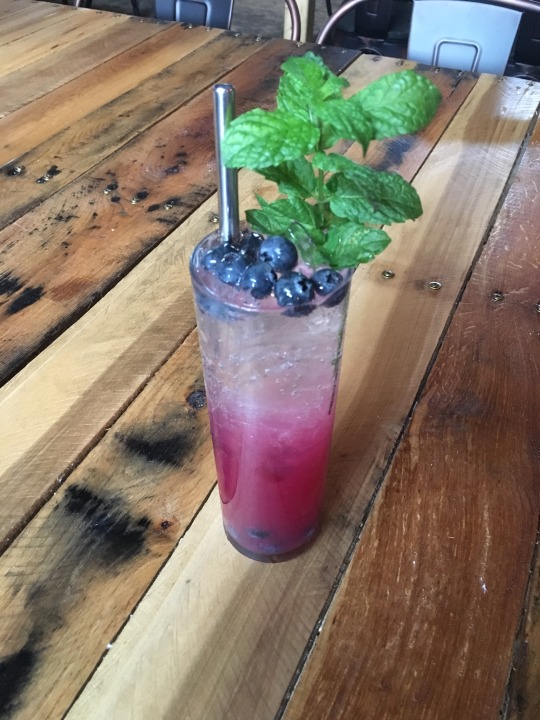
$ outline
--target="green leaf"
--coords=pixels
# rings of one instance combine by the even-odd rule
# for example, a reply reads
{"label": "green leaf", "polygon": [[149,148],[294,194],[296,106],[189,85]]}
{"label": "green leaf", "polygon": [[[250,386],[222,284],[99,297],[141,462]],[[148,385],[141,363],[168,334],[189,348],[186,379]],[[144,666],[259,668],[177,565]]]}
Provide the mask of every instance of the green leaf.
{"label": "green leaf", "polygon": [[378,139],[416,132],[429,123],[437,111],[441,98],[440,92],[436,86],[425,77],[410,70],[385,75],[351,97],[349,100],[358,104],[370,118],[375,129],[375,137]]}
{"label": "green leaf", "polygon": [[385,224],[418,218],[422,213],[422,206],[416,190],[397,173],[378,171],[356,163],[341,155],[317,153],[313,159],[313,165],[326,172],[330,171],[334,173],[326,183],[326,193],[331,209],[337,216],[358,223]]}
{"label": "green leaf", "polygon": [[355,267],[359,264],[369,262],[389,245],[390,239],[386,232],[380,229],[370,228],[350,222],[344,224],[334,225],[328,231],[327,240],[321,249],[330,260],[331,265],[336,268]]}
{"label": "green leaf", "polygon": [[365,153],[370,142],[376,134],[370,119],[358,103],[351,103],[344,99],[340,98],[313,105],[313,112],[323,123],[322,135],[323,147],[329,148],[340,139],[354,140],[361,144]]}
{"label": "green leaf", "polygon": [[280,192],[287,195],[294,195],[304,198],[310,197],[315,195],[317,188],[317,180],[311,163],[306,158],[302,157],[292,161],[283,163],[278,166],[261,169],[260,172],[265,178],[276,183]]}
{"label": "green leaf", "polygon": [[277,95],[277,102],[278,108],[296,113],[309,117],[311,106],[315,103],[334,98],[341,98],[343,88],[349,85],[346,79],[338,77],[331,72],[320,57],[311,52],[307,52],[304,56],[288,58],[282,65],[283,75],[280,80]]}
{"label": "green leaf", "polygon": [[304,119],[280,110],[270,112],[259,109],[255,109],[240,116],[231,122],[222,143],[222,153],[223,161],[227,167],[246,167],[257,170],[299,158],[312,152],[316,147],[320,136],[318,128]]}
{"label": "green leaf", "polygon": [[322,242],[324,238],[322,231],[316,228],[316,213],[314,206],[297,197],[293,196],[288,199],[279,199],[269,203],[259,196],[257,198],[261,207],[261,210],[248,210],[246,214],[247,220],[259,232],[284,235],[290,237],[290,227],[301,225],[314,241]]}

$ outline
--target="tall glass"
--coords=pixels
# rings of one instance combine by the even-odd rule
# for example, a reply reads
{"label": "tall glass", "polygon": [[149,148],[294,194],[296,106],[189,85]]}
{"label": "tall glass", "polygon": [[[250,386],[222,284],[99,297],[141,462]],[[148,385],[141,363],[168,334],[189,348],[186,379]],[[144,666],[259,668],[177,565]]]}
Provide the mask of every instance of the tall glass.
{"label": "tall glass", "polygon": [[254,559],[275,562],[295,555],[312,541],[319,527],[333,423],[351,271],[343,272],[343,283],[331,294],[303,305],[287,308],[279,307],[273,297],[255,301],[249,294],[224,284],[203,268],[201,261],[206,252],[219,242],[215,234],[204,239],[193,252],[190,266],[196,304],[199,337],[225,532],[231,543],[242,553]]}

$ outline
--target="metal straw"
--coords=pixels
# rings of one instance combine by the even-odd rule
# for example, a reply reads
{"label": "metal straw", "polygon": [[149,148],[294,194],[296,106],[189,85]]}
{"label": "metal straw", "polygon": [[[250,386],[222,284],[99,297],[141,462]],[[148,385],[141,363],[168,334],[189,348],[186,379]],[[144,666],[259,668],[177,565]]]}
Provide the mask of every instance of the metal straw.
{"label": "metal straw", "polygon": [[214,116],[216,155],[218,175],[218,210],[221,236],[224,242],[232,242],[238,238],[239,234],[238,173],[237,169],[226,168],[223,163],[221,145],[226,130],[235,113],[235,90],[232,84],[224,83],[214,85]]}

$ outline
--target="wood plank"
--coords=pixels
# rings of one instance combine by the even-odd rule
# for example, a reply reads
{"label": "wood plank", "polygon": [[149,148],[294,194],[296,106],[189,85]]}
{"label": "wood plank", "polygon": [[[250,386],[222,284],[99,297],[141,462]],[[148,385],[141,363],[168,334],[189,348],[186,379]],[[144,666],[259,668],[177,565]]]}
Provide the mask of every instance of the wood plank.
{"label": "wood plank", "polygon": [[[200,407],[200,398],[204,396],[196,333],[192,334],[90,455],[26,531],[2,558],[0,629],[3,660],[1,716],[20,719],[61,718],[100,659],[110,638],[114,636],[181,536],[215,481],[206,410]],[[23,652],[29,659],[21,672],[11,670]]]}
{"label": "wood plank", "polygon": [[[206,43],[211,36],[206,28],[200,27],[188,31],[181,24],[175,23],[169,26],[161,27],[161,31],[115,57],[31,103],[25,105],[0,121],[0,131],[3,141],[0,151],[0,164],[6,164],[41,144],[66,128],[73,127],[86,116],[131,90],[150,77],[157,74]],[[142,23],[141,28],[154,27]],[[75,96],[78,103],[72,103]]]}
{"label": "wood plank", "polygon": [[[518,348],[521,354],[526,352],[525,342],[534,343],[534,337],[539,338],[538,323],[540,303],[540,294],[537,277],[532,276],[530,286],[526,287],[529,264],[538,272],[537,250],[534,239],[540,225],[540,204],[536,192],[530,192],[538,187],[538,163],[540,155],[540,131],[538,127],[531,140],[531,148],[522,161],[519,174],[503,209],[500,225],[494,230],[497,247],[492,250],[492,262],[510,266],[510,274],[503,273],[498,267],[492,281],[511,299],[517,301],[518,306],[513,309],[516,319],[516,329],[520,334]],[[540,561],[537,546],[535,560],[531,570],[529,588],[520,631],[516,640],[508,698],[507,720],[536,720],[540,714]],[[527,434],[522,435],[523,463],[527,457],[531,459],[534,476],[536,498],[538,494],[538,470],[540,454],[538,397],[534,395],[536,415],[526,416],[526,404],[521,408],[522,418],[528,422]],[[531,297],[537,312],[536,328],[527,334],[521,315],[527,314]],[[538,387],[538,366],[531,371],[521,382],[529,381],[531,387]],[[530,249],[529,257],[514,257],[517,242]],[[512,378],[519,379],[519,366],[512,366]],[[533,345],[530,357],[532,364],[539,356]],[[511,475],[516,477],[520,468],[516,466]],[[504,338],[505,346],[511,342],[510,338]],[[518,293],[513,288],[526,288]],[[529,359],[518,358],[522,364]],[[516,428],[512,428],[512,434],[517,436]],[[532,437],[526,448],[526,439],[531,437],[532,432]]]}
{"label": "wood plank", "polygon": [[[538,279],[537,232],[540,222],[540,202],[531,188],[537,185],[540,156],[540,129],[538,125],[486,246],[459,305],[421,399],[360,541],[284,717],[288,720],[375,717],[385,720],[488,720],[500,716],[537,533],[540,508],[538,461],[540,449],[540,396],[531,390],[540,382],[538,359]],[[530,687],[532,719],[539,716],[532,708],[538,699],[537,680]],[[502,302],[494,301],[493,292],[503,292]]]}
{"label": "wood plank", "polygon": [[[212,97],[209,89],[192,102],[173,113],[132,141],[120,152],[112,156],[0,233],[0,270],[9,280],[4,293],[6,311],[0,319],[0,377],[11,376],[41,347],[60,333],[114,284],[183,219],[215,191]],[[280,64],[291,53],[290,43],[281,40],[269,42],[235,72],[227,73],[229,62],[233,65],[254,51],[245,38],[238,45],[228,43],[236,39],[220,35],[215,41],[223,51],[219,67],[214,62],[209,70],[197,71],[201,58],[194,64],[191,90],[178,89],[179,104],[197,90],[197,82],[207,89],[222,74],[237,86],[245,104],[256,100],[263,105],[270,102]],[[48,161],[57,163],[62,172],[46,184],[54,193],[54,185],[70,174],[70,164],[75,163],[74,155],[59,147]],[[136,118],[144,114],[147,124],[157,117],[158,107],[146,106],[132,109]],[[325,57],[339,69],[351,55],[331,49]],[[115,127],[119,135],[124,122],[127,132],[136,132],[132,118],[122,118]],[[97,154],[109,152],[101,135],[90,146]],[[81,150],[92,163],[92,153],[83,142]],[[114,192],[103,194],[111,183],[119,185]],[[186,71],[178,76],[186,85],[189,75]],[[143,192],[141,202],[133,204],[129,201]],[[4,179],[24,182],[25,176],[8,177]],[[104,121],[111,116],[105,112]]]}
{"label": "wood plank", "polygon": [[46,3],[35,3],[26,8],[24,13],[18,12],[8,16],[2,20],[0,31],[0,41],[1,47],[15,39],[32,33],[41,28],[59,21],[62,16],[59,5],[55,5]]}
{"label": "wood plank", "polygon": [[[269,566],[253,563],[234,552],[223,540],[216,494],[212,496],[106,656],[67,717],[76,720],[116,714],[131,718],[165,718],[178,706],[190,720],[216,720],[226,717],[254,720],[274,718],[311,632],[321,612],[347,550],[362,525],[364,513],[385,466],[471,262],[482,239],[520,147],[515,124],[520,124],[522,139],[538,102],[524,102],[526,84],[481,78],[414,181],[425,201],[425,215],[411,228],[402,227],[392,232],[395,241],[378,261],[356,273],[353,284],[328,493],[326,520],[321,537],[305,555],[282,565]],[[442,239],[438,227],[450,228],[463,213],[468,213],[467,232]],[[485,134],[472,139],[473,118],[484,125]],[[433,294],[426,285],[431,278],[442,280],[442,290]],[[485,144],[490,136],[503,152],[486,153]],[[394,269],[397,275],[389,282],[380,276],[385,266]],[[437,173],[448,179],[442,187],[432,188]],[[506,117],[506,102],[512,103],[510,122]],[[517,86],[523,99],[514,104]]]}
{"label": "wood plank", "polygon": [[0,458],[0,486],[9,499],[0,509],[0,548],[5,547],[25,522],[56,489],[66,476],[145,384],[195,326],[190,283],[186,259],[198,240],[216,227],[209,220],[217,205],[216,199],[212,198],[188,219],[82,318],[0,390],[0,435],[2,439]]}
{"label": "wood plank", "polygon": [[[11,174],[11,163],[0,176],[0,187],[7,195],[0,199],[0,226],[5,226],[91,168],[152,126],[210,86],[226,73],[262,47],[251,35],[239,39],[221,30],[208,31],[208,42],[155,75],[151,75],[133,88],[87,115],[76,124],[56,133],[48,140],[17,159],[16,164],[25,170],[19,175]],[[63,170],[48,182],[36,182],[52,163]],[[90,88],[92,94],[97,88]],[[156,129],[154,133],[163,132]]]}
{"label": "wood plank", "polygon": [[129,21],[126,15],[78,9],[59,17],[58,21],[35,32],[30,35],[9,42],[0,47],[0,77],[20,68],[24,67],[48,55],[53,56],[63,48],[77,43],[93,34],[102,32],[108,27],[116,25],[124,25]]}
{"label": "wood plank", "polygon": [[515,643],[510,679],[505,705],[506,713],[502,715],[507,720],[536,720],[540,713],[540,696],[539,692],[540,666],[540,565],[537,546],[537,551],[533,569],[531,573],[529,588],[520,630]]}
{"label": "wood plank", "polygon": [[4,19],[18,13],[25,12],[37,3],[33,0],[0,0],[0,18]]}
{"label": "wood plank", "polygon": [[[168,26],[151,22],[139,22],[128,18],[130,24],[115,25],[104,28],[100,34],[94,34],[81,40],[75,44],[58,50],[55,54],[48,55],[22,68],[0,78],[0,92],[2,96],[2,106],[0,110],[0,118],[43,96],[71,80],[91,71],[102,63],[130,48],[134,47],[148,38],[165,30]],[[13,155],[8,159],[15,159]]]}

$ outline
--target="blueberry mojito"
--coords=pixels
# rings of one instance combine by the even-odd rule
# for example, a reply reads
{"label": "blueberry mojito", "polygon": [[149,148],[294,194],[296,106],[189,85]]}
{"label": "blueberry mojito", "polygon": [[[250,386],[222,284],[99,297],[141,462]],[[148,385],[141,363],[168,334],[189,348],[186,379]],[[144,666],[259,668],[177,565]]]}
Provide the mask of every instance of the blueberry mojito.
{"label": "blueberry mojito", "polygon": [[200,244],[193,255],[191,265],[215,459],[226,534],[235,547],[252,558],[266,560],[284,559],[304,546],[317,534],[331,439],[350,274],[322,267],[315,272],[301,263],[294,243],[281,236],[266,236],[245,232],[237,245],[224,246],[214,234]]}
{"label": "blueberry mojito", "polygon": [[423,75],[409,70],[385,75],[354,94],[344,95],[349,81],[332,73],[319,56],[309,52],[301,57],[289,57],[283,65],[274,110],[254,108],[230,122],[220,144],[220,168],[251,168],[277,186],[277,198],[270,202],[258,196],[259,207],[246,211],[247,231],[234,237],[209,236],[195,249],[191,264],[215,456],[226,532],[233,545],[251,557],[270,560],[282,559],[304,547],[317,532],[330,445],[350,279],[354,269],[382,252],[391,240],[383,226],[420,217],[422,206],[414,187],[396,173],[379,170],[333,151],[337,142],[356,143],[366,152],[371,141],[417,132],[433,118],[441,98],[438,88]]}

